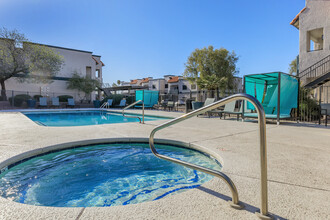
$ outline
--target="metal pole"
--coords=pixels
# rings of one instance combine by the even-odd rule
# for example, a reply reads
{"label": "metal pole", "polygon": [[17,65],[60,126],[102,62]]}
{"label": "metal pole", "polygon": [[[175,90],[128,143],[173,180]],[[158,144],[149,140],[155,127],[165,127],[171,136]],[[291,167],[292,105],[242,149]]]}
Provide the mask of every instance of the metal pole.
{"label": "metal pole", "polygon": [[142,114],[143,119],[142,124],[144,124],[144,99],[145,101],[144,93],[144,89],[143,91],[142,104],[142,109],[143,107],[142,112],[143,116]]}
{"label": "metal pole", "polygon": [[11,103],[13,107],[14,105],[14,90],[12,90],[12,103]]}
{"label": "metal pole", "polygon": [[[245,107],[245,100],[242,100],[242,106],[243,104],[242,109],[242,121],[244,122],[245,117],[244,119]],[[246,93],[245,88],[245,81],[246,79],[244,75],[243,80],[243,93],[247,94]]]}
{"label": "metal pole", "polygon": [[281,124],[280,123],[280,100],[281,84],[281,74],[279,71],[278,76],[278,95],[277,110],[277,125]]}
{"label": "metal pole", "polygon": [[144,124],[144,107],[145,109],[144,105],[144,101],[142,101],[142,118],[143,116],[142,124]]}
{"label": "metal pole", "polygon": [[322,86],[320,86],[319,89],[319,126],[321,123],[321,98]]}
{"label": "metal pole", "polygon": [[298,89],[297,104],[297,118],[296,119],[299,124],[300,118],[299,120],[300,114],[300,94],[301,96],[300,91],[300,78],[298,78]]}

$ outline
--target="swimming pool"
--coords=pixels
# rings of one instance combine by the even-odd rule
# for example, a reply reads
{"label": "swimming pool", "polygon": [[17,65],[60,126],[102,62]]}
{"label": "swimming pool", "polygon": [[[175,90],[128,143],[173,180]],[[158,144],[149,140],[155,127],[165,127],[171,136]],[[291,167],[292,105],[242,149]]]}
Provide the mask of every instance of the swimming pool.
{"label": "swimming pool", "polygon": [[[134,204],[143,202],[156,200],[190,189],[195,188],[213,178],[210,175],[181,166],[155,157],[150,150],[149,145],[144,143],[113,143],[84,146],[62,150],[25,160],[18,164],[14,165],[0,174],[0,195],[8,199],[18,202],[33,205],[63,207],[98,207]],[[163,154],[185,161],[217,170],[221,170],[221,165],[213,158],[195,150],[170,145],[156,144],[158,151]]]}
{"label": "swimming pool", "polygon": [[[123,117],[121,113],[117,112],[105,111],[99,110],[85,111],[79,110],[81,111],[72,111],[65,110],[61,111],[48,111],[26,112],[21,112],[26,116],[33,121],[40,125],[47,126],[53,126],[57,127],[66,126],[79,126],[92,125],[105,124],[120,123],[135,122],[139,122],[139,118],[131,118]],[[165,119],[171,119],[167,117],[153,116],[145,116],[145,121],[149,121]],[[140,116],[142,119],[142,115],[134,114],[129,114],[125,113],[125,115],[132,116]]]}

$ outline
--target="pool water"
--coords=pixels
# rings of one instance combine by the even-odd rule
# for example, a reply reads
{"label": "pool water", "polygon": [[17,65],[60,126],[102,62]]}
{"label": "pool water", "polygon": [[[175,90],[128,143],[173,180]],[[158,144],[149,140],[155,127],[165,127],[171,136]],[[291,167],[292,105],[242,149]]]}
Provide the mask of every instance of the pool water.
{"label": "pool water", "polygon": [[[156,200],[190,189],[197,187],[203,183],[210,180],[213,176],[157,158],[153,155],[148,144],[138,143],[118,143],[116,144],[102,144],[68,149],[33,158],[12,167],[0,175],[0,195],[8,199],[18,202],[33,205],[63,207],[94,207],[124,205]],[[214,159],[194,150],[166,145],[155,145],[159,152],[165,155],[217,170],[221,170],[221,165]]]}
{"label": "pool water", "polygon": [[[62,126],[79,126],[92,125],[103,124],[120,123],[135,122],[139,122],[139,118],[131,118],[123,117],[121,113],[97,110],[92,111],[56,111],[48,112],[50,111],[44,112],[41,111],[37,112],[21,112],[25,115],[30,119],[40,125],[49,126],[53,126],[57,127]],[[150,116],[145,116],[145,121],[148,121],[164,119],[171,119],[166,117]],[[134,116],[138,116],[142,119],[142,115],[134,115]],[[134,114],[126,114],[124,115],[132,116]]]}

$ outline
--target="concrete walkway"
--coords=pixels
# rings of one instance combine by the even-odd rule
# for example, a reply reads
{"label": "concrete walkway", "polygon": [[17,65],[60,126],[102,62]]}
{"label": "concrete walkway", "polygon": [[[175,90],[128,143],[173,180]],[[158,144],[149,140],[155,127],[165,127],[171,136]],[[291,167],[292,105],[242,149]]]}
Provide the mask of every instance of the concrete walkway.
{"label": "concrete walkway", "polygon": [[[34,206],[13,202],[1,197],[0,202],[0,219],[258,219],[254,213],[260,205],[260,169],[258,135],[258,126],[253,120],[246,122],[238,122],[234,120],[219,120],[219,118],[208,118],[196,117],[162,130],[156,134],[156,138],[170,139],[197,144],[212,150],[221,156],[223,160],[223,172],[232,179],[238,190],[240,199],[245,205],[244,210],[236,210],[229,207],[227,200],[231,200],[231,194],[225,183],[219,179],[215,178],[198,188],[187,191],[155,201],[132,205],[98,208],[61,208]],[[323,127],[310,127],[294,124],[284,123],[279,126],[267,123],[268,164],[269,210],[276,219],[330,219],[330,130]],[[0,113],[1,128],[0,137],[0,162],[19,154],[52,145],[68,142],[102,138],[135,137],[149,137],[150,132],[155,126],[164,122],[164,120],[146,122],[146,124],[132,123],[113,124],[72,127],[46,127],[37,125],[21,113],[12,112]],[[182,113],[156,111],[146,111],[146,114],[176,117]]]}

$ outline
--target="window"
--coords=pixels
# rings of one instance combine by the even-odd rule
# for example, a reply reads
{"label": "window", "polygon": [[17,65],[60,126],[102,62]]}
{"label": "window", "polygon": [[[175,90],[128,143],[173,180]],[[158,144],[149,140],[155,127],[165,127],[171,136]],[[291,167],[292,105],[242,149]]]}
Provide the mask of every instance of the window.
{"label": "window", "polygon": [[182,90],[187,90],[187,86],[185,85],[183,85],[182,88]]}
{"label": "window", "polygon": [[86,78],[91,79],[91,67],[86,66]]}
{"label": "window", "polygon": [[168,84],[165,84],[165,88],[168,88]]}
{"label": "window", "polygon": [[156,86],[154,85],[152,85],[152,89],[156,89]]}
{"label": "window", "polygon": [[323,50],[323,40],[324,42],[323,28],[317,28],[319,29],[310,30],[312,31],[307,31],[307,52],[321,50]]}
{"label": "window", "polygon": [[196,84],[192,84],[191,87],[191,89],[196,89]]}
{"label": "window", "polygon": [[15,41],[15,48],[23,48],[23,42],[21,41]]}
{"label": "window", "polygon": [[100,78],[101,76],[101,74],[99,73],[101,73],[99,69],[96,69],[95,76],[96,78]]}

